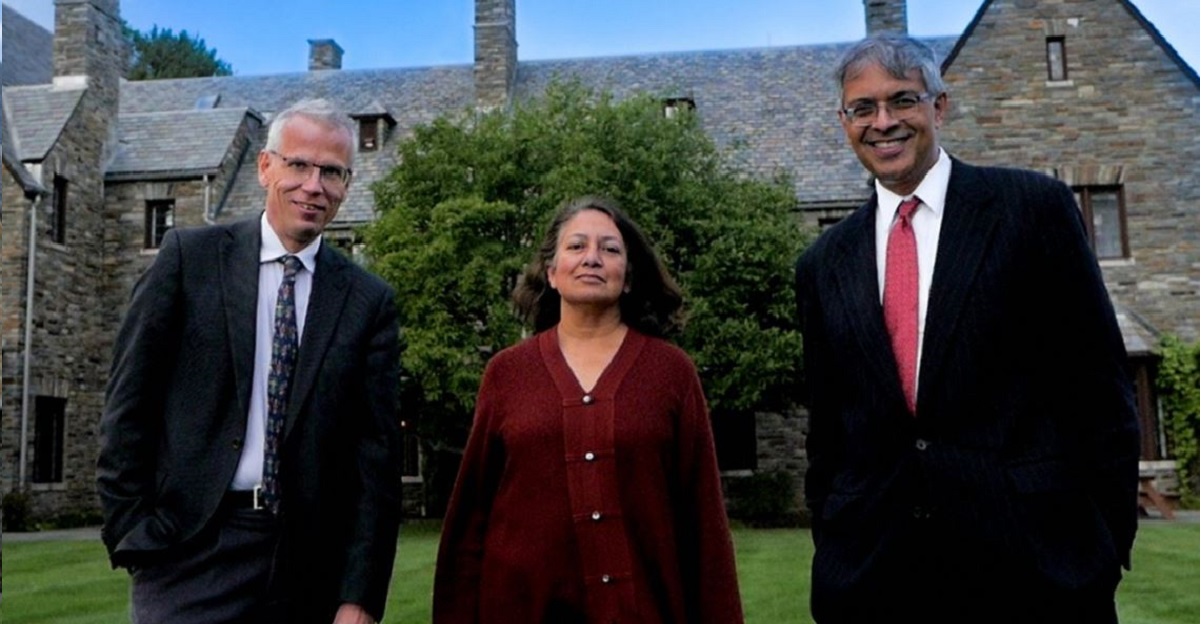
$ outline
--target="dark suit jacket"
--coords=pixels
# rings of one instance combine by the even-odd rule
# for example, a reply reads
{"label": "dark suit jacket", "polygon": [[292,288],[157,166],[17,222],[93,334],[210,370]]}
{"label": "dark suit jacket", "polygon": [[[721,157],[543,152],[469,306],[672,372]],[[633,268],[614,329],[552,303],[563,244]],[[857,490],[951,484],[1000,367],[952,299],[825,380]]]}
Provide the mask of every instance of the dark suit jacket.
{"label": "dark suit jacket", "polygon": [[[117,340],[102,422],[98,482],[105,520],[102,536],[114,566],[145,565],[159,561],[200,532],[213,517],[236,469],[245,432],[254,362],[261,220],[256,218],[232,224],[168,232],[152,266],[139,279]],[[292,602],[296,613],[329,622],[338,603],[355,602],[381,617],[393,563],[400,519],[400,433],[397,412],[398,330],[392,290],[325,243],[320,248],[285,428],[282,452],[280,580],[276,590]]]}
{"label": "dark suit jacket", "polygon": [[806,499],[813,516],[814,557],[812,602],[815,616],[836,614],[868,599],[879,570],[904,568],[891,559],[914,534],[908,530],[926,524],[938,538],[925,546],[949,559],[977,557],[982,581],[1002,598],[1017,579],[987,577],[1006,569],[1049,587],[1082,587],[1120,576],[1119,564],[1127,564],[1136,526],[1138,432],[1130,382],[1125,371],[1125,351],[1102,279],[1070,189],[1048,177],[1025,171],[975,167],[953,160],[926,320],[915,418],[907,412],[882,314],[878,290],[874,225],[875,197],[822,236],[798,260],[796,285],[804,342],[807,405],[810,411]]}

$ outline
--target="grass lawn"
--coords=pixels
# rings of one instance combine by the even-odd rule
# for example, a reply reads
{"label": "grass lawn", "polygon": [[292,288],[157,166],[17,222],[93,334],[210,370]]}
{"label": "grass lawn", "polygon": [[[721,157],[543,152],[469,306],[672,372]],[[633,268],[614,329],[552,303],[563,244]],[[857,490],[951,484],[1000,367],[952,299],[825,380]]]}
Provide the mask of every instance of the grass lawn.
{"label": "grass lawn", "polygon": [[[128,581],[124,571],[110,571],[100,542],[61,541],[14,542],[5,539],[3,621],[14,624],[109,624],[127,622]],[[1134,554],[1134,569],[1120,585],[1118,600],[1122,624],[1195,624],[1201,612],[1201,599],[1198,594],[1201,535],[1196,524],[1153,522],[1141,525]],[[736,530],[734,534],[742,592],[748,624],[807,624],[813,621],[807,616],[808,566],[813,551],[807,530]],[[405,526],[388,604],[387,622],[404,624],[428,622],[437,534],[436,524],[414,523]]]}

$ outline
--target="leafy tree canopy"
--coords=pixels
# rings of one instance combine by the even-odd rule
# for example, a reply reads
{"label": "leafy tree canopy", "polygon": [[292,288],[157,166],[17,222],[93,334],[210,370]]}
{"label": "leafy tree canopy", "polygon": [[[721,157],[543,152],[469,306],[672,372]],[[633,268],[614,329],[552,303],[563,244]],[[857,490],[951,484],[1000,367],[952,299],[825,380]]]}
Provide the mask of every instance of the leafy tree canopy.
{"label": "leafy tree canopy", "polygon": [[127,80],[144,80],[232,75],[232,69],[229,63],[218,58],[215,49],[208,49],[203,38],[191,36],[187,30],[180,30],[177,35],[169,28],[160,29],[156,24],[147,34],[127,26],[124,31],[131,51]]}
{"label": "leafy tree canopy", "polygon": [[419,430],[426,442],[454,449],[464,440],[483,369],[489,356],[529,334],[513,313],[509,297],[522,267],[530,260],[552,215],[562,202],[588,193],[614,198],[645,231],[684,290],[689,322],[676,340],[696,361],[712,408],[747,412],[789,405],[799,372],[801,343],[794,319],[792,264],[806,241],[792,211],[796,201],[788,180],[759,181],[732,168],[690,112],[666,118],[660,101],[648,95],[619,101],[572,83],[551,83],[543,97],[519,104],[513,110],[438,119],[399,146],[400,165],[374,187],[379,219],[364,230],[366,248],[374,269],[395,287],[403,331],[402,364],[410,378],[408,408],[420,414]]}

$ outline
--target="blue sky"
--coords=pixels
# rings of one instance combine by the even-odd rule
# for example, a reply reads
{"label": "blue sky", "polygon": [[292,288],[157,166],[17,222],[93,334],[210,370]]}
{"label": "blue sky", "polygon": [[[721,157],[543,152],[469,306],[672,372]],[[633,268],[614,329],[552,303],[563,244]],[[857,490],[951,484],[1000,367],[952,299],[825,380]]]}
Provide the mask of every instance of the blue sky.
{"label": "blue sky", "polygon": [[[214,0],[124,0],[121,15],[141,31],[156,25],[197,34],[241,75],[306,71],[309,39],[334,38],[344,49],[343,69],[469,64],[473,56],[472,27],[474,0]],[[526,60],[586,57],[673,51],[722,49],[850,41],[863,37],[863,0],[517,0],[519,58]],[[1196,0],[1132,0],[1192,67],[1198,68],[1201,3]],[[911,35],[958,35],[973,17],[981,2],[969,0],[908,0],[908,12]],[[53,22],[53,0],[3,0],[8,5],[49,28]]]}

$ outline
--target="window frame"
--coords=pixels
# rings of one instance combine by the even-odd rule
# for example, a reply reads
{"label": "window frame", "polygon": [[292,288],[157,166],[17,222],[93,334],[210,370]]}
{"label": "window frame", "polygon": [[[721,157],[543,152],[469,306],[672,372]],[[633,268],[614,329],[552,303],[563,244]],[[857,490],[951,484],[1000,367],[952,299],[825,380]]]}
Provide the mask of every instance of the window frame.
{"label": "window frame", "polygon": [[[1131,257],[1128,235],[1127,216],[1123,185],[1076,185],[1071,188],[1083,217],[1090,246],[1098,260],[1116,260],[1127,259]],[[1094,218],[1093,199],[1094,195],[1104,194],[1113,193],[1117,201],[1118,236],[1120,240],[1120,255],[1110,255],[1102,256],[1098,254]]]}
{"label": "window frame", "polygon": [[[1046,37],[1046,46],[1047,80],[1053,82],[1064,82],[1069,80],[1066,44],[1066,37],[1062,35],[1056,35]],[[1058,59],[1055,58],[1053,51],[1057,46],[1058,50]],[[1061,74],[1058,78],[1056,75],[1057,68]]]}
{"label": "window frame", "polygon": [[376,118],[361,118],[358,120],[359,142],[359,151],[364,152],[376,151],[380,149],[380,120]]}
{"label": "window frame", "polygon": [[[153,200],[146,200],[145,205],[144,238],[143,243],[144,249],[158,249],[161,245],[162,240],[166,233],[175,227],[175,211],[176,205],[174,199],[157,199]],[[158,216],[160,208],[167,208],[166,214],[169,218],[170,224],[165,224],[161,231],[158,230]]]}
{"label": "window frame", "polygon": [[70,185],[69,179],[56,173],[53,182],[53,197],[50,227],[50,239],[54,244],[66,245],[67,211]]}

